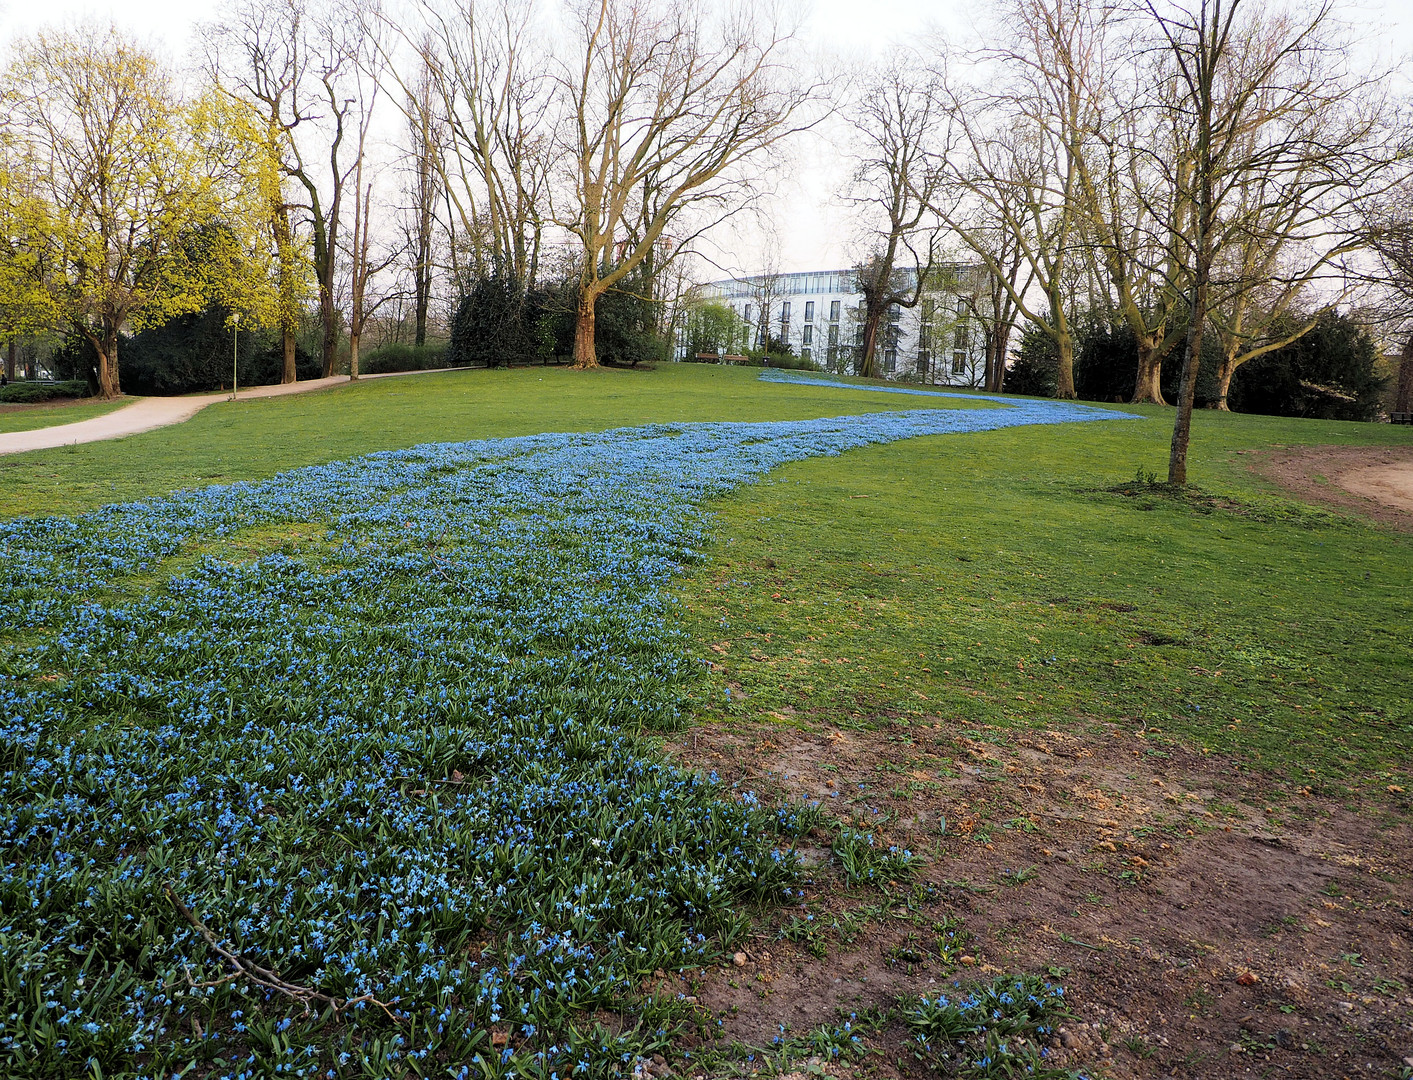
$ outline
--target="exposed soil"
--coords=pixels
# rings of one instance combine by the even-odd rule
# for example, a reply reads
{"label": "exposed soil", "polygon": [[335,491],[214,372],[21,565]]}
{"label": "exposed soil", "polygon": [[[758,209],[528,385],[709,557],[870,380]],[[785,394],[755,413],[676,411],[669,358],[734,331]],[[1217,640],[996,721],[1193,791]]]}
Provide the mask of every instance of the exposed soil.
{"label": "exposed soil", "polygon": [[[940,722],[871,732],[702,726],[672,744],[679,758],[761,796],[820,799],[833,816],[872,828],[881,844],[903,844],[927,858],[916,879],[877,886],[845,887],[822,828],[800,844],[813,878],[804,898],[818,931],[791,941],[780,933],[802,910],[771,913],[743,948],[745,964],[687,976],[688,989],[721,1025],[716,1042],[768,1048],[783,1024],[791,1035],[951,983],[1021,972],[1046,975],[1064,986],[1074,1017],[1053,1039],[1054,1061],[1113,1078],[1280,1076],[1316,1078],[1413,1076],[1413,805],[1397,784],[1378,805],[1349,808],[1314,781],[1298,789],[1245,773],[1229,762],[1127,732],[1009,732]],[[852,1066],[817,1060],[809,1071],[905,1077],[933,1075],[912,1056],[902,1026],[894,1022],[866,1037],[872,1052]],[[969,939],[949,963],[939,954],[935,922],[959,916]]]}
{"label": "exposed soil", "polygon": [[1302,498],[1332,506],[1356,511],[1381,523],[1405,531],[1413,531],[1413,447],[1385,446],[1381,447],[1307,446],[1274,449],[1253,454],[1252,470]]}

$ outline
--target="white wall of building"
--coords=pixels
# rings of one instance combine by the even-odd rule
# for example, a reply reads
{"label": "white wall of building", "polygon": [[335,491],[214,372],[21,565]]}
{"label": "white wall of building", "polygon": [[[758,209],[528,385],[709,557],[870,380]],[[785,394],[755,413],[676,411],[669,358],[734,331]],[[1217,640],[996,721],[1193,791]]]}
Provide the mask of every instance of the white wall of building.
{"label": "white wall of building", "polygon": [[[761,347],[762,310],[766,312],[770,336],[786,341],[797,355],[811,360],[825,370],[843,374],[855,373],[863,332],[863,296],[856,289],[853,269],[790,273],[718,281],[705,286],[703,298],[727,304],[756,330],[756,347]],[[877,347],[880,368],[887,377],[940,385],[979,386],[984,382],[984,343],[957,295],[941,291],[926,295],[916,308],[896,307],[885,316]]]}

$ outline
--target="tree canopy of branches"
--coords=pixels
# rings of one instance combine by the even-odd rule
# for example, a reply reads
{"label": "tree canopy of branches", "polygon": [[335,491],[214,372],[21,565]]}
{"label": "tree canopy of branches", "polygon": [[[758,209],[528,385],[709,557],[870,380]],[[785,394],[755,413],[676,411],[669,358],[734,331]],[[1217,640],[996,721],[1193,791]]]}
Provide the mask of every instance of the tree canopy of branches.
{"label": "tree canopy of branches", "polygon": [[567,194],[555,220],[578,241],[579,285],[574,352],[575,367],[595,368],[595,312],[598,299],[630,275],[691,212],[727,209],[749,181],[743,167],[797,129],[791,121],[810,93],[785,74],[780,59],[790,35],[774,22],[743,9],[713,10],[679,0],[589,0],[575,10],[575,50],[555,80],[565,111],[557,134]]}
{"label": "tree canopy of branches", "polygon": [[886,312],[895,307],[917,307],[936,262],[938,229],[932,209],[941,180],[939,164],[929,152],[931,129],[938,123],[943,104],[927,70],[912,53],[902,52],[871,75],[850,116],[857,146],[852,203],[864,216],[866,256],[856,265],[856,287],[864,299],[863,339],[858,360],[859,375],[878,377],[877,346],[879,328]]}
{"label": "tree canopy of branches", "polygon": [[[331,1],[311,10],[304,0],[236,0],[225,19],[205,28],[208,67],[213,78],[229,93],[259,109],[283,173],[300,190],[303,202],[272,198],[269,205],[270,225],[283,265],[297,257],[291,214],[303,215],[311,246],[322,333],[323,372],[326,377],[335,370],[342,323],[337,296],[340,265],[340,236],[346,192],[362,161],[364,147],[360,143],[350,155],[344,139],[366,128],[358,106],[372,99],[357,89],[359,68],[372,50],[365,40],[365,22],[357,9]],[[293,326],[286,320],[286,378],[293,379]]]}

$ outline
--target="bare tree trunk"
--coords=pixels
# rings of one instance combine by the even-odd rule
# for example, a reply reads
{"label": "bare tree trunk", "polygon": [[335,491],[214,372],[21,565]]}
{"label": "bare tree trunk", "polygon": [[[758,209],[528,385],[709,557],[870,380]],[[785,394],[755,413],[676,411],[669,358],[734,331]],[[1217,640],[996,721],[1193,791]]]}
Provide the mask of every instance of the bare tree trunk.
{"label": "bare tree trunk", "polygon": [[335,305],[331,279],[327,288],[322,281],[320,287],[319,303],[322,331],[322,373],[325,378],[331,377],[334,373],[339,336],[338,329],[338,313]]}
{"label": "bare tree trunk", "polygon": [[599,368],[595,347],[595,322],[597,294],[581,289],[576,310],[576,320],[572,368],[580,370]]}
{"label": "bare tree trunk", "polygon": [[349,336],[350,344],[350,377],[351,381],[357,381],[359,378],[359,345],[361,333],[355,332],[351,332]]}
{"label": "bare tree trunk", "polygon": [[881,309],[876,311],[871,309],[866,313],[859,365],[859,376],[867,378],[879,378],[876,347],[878,330],[883,313]]}
{"label": "bare tree trunk", "polygon": [[1218,398],[1215,408],[1222,411],[1229,411],[1228,396],[1231,382],[1237,366],[1235,352],[1228,350],[1224,350],[1218,373]]}
{"label": "bare tree trunk", "polygon": [[110,400],[121,396],[117,350],[117,336],[116,331],[110,333],[105,331],[102,340],[90,336],[90,340],[94,346],[97,359],[97,373],[100,397]]}
{"label": "bare tree trunk", "polygon": [[1410,333],[1402,351],[1398,375],[1394,410],[1407,413],[1413,410],[1413,333]]}
{"label": "bare tree trunk", "polygon": [[1072,336],[1067,332],[1062,332],[1057,338],[1058,356],[1059,360],[1057,374],[1056,397],[1063,399],[1074,399],[1076,395],[1073,372],[1074,362],[1074,346]]}
{"label": "bare tree trunk", "polygon": [[295,335],[292,329],[287,327],[282,329],[283,368],[281,382],[287,384],[293,383],[297,380],[296,345]]}
{"label": "bare tree trunk", "polygon": [[415,276],[415,321],[414,344],[419,347],[426,345],[426,339],[431,287],[431,265],[429,252],[419,252],[418,263]]}
{"label": "bare tree trunk", "polygon": [[1139,352],[1135,390],[1130,403],[1149,403],[1161,405],[1167,404],[1162,394],[1161,383],[1161,359],[1152,341],[1140,338],[1138,344]]}
{"label": "bare tree trunk", "polygon": [[12,382],[15,380],[16,361],[17,353],[17,343],[12,337],[9,342],[4,364],[4,373],[7,381]]}
{"label": "bare tree trunk", "polygon": [[278,266],[280,321],[282,336],[283,360],[281,384],[289,384],[297,381],[297,373],[295,341],[298,276],[295,261],[298,257],[294,244],[288,205],[279,199],[271,208],[271,221]]}

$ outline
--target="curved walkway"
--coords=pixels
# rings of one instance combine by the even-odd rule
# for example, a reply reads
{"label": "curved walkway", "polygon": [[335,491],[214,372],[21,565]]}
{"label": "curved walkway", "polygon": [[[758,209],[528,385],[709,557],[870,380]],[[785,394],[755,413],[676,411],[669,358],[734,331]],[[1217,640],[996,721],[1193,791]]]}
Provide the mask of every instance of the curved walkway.
{"label": "curved walkway", "polygon": [[[0,455],[25,452],[120,438],[186,421],[208,406],[231,398],[229,392],[179,397],[144,397],[110,413],[87,420],[24,431],[0,434]],[[348,376],[341,375],[287,384],[255,387],[236,394],[239,401],[308,392],[352,382]],[[431,371],[385,373],[361,376],[360,381],[404,375],[431,374]]]}

